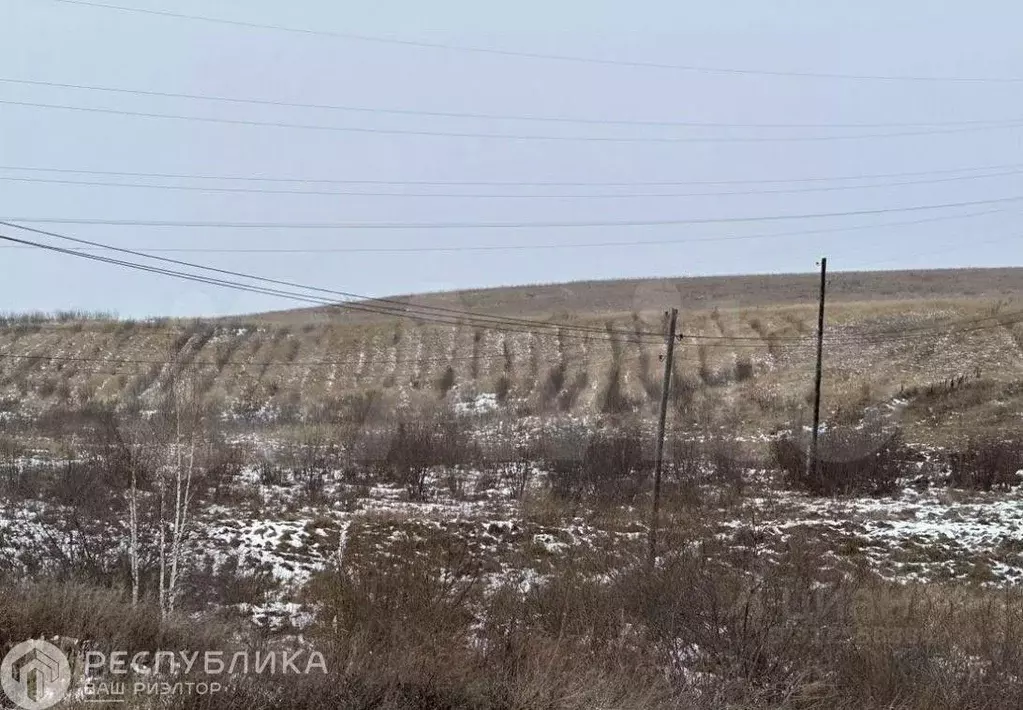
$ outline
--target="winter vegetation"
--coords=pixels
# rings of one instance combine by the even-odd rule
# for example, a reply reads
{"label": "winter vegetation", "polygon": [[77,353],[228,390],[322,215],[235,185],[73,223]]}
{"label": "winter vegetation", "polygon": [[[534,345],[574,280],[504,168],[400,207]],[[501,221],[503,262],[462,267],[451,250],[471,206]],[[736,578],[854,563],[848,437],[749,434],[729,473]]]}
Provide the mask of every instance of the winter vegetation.
{"label": "winter vegetation", "polygon": [[[838,298],[828,320],[836,339],[827,349],[819,466],[808,467],[812,348],[792,345],[791,336],[813,332],[813,307],[784,301],[785,283],[779,296],[734,308],[711,302],[684,317],[685,333],[734,337],[727,348],[681,342],[670,400],[656,556],[648,557],[660,361],[657,345],[397,322],[323,322],[307,313],[272,314],[227,322],[127,321],[89,316],[6,317],[0,330],[0,651],[29,638],[59,639],[67,653],[254,652],[317,650],[326,658],[327,674],[239,674],[216,695],[126,696],[127,707],[468,709],[713,708],[803,710],[834,708],[1002,708],[1023,706],[1023,477],[1023,439],[1017,435],[1020,357],[1010,310],[1000,298],[925,292],[889,300]],[[614,330],[661,328],[661,313],[630,311],[607,286],[602,308],[557,316]],[[890,340],[880,333],[984,317],[988,329]],[[182,681],[148,668],[132,670],[131,679]],[[83,690],[68,697],[70,708],[95,704]],[[77,678],[78,686],[121,678]]]}

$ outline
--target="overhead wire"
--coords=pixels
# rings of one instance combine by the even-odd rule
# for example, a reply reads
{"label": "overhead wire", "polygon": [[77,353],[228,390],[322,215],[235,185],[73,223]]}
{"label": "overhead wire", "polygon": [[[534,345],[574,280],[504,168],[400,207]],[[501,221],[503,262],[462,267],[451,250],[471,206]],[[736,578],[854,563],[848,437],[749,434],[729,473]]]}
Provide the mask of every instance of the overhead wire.
{"label": "overhead wire", "polygon": [[761,195],[798,194],[913,186],[995,178],[1023,174],[1023,169],[1003,172],[950,176],[916,180],[850,185],[836,185],[764,189],[758,190],[672,193],[660,192],[634,193],[609,192],[599,193],[484,193],[446,192],[413,193],[402,191],[380,192],[332,190],[284,189],[207,185],[169,185],[121,182],[110,182],[15,176],[0,176],[0,181],[34,184],[54,184],[68,186],[103,187],[236,194],[364,197],[396,197],[414,199],[518,199],[541,200],[549,199],[568,200],[601,199],[599,200],[685,198],[734,196],[753,197]]}
{"label": "overhead wire", "polygon": [[164,257],[152,256],[136,251],[48,231],[0,221],[0,225],[96,248],[122,253],[193,269],[197,269],[234,277],[341,297],[350,301],[357,301],[360,307],[377,307],[380,303],[387,307],[396,307],[403,313],[418,316],[437,313],[455,316],[476,325],[483,323],[490,325],[515,325],[539,328],[613,335],[618,334],[628,336],[651,335],[656,336],[660,333],[632,331],[621,331],[609,328],[594,327],[477,313],[469,310],[406,301],[389,298],[371,297],[351,292],[306,285],[284,280],[276,279]]}
{"label": "overhead wire", "polygon": [[1023,117],[950,121],[845,123],[761,123],[681,120],[652,120],[589,118],[561,116],[494,114],[496,113],[447,111],[284,101],[284,100],[164,91],[7,77],[0,76],[0,83],[49,88],[68,89],[124,95],[180,99],[230,104],[358,113],[454,119],[512,121],[609,126],[642,127],[733,128],[762,129],[846,129],[984,127],[1015,126],[1023,122]]}
{"label": "overhead wire", "polygon": [[254,229],[364,230],[490,229],[550,229],[616,227],[620,228],[704,224],[724,224],[866,216],[1013,203],[1023,201],[1023,195],[1011,195],[996,198],[882,208],[810,213],[774,214],[750,216],[676,219],[506,222],[246,222],[211,220],[164,220],[4,216],[4,221],[44,224],[64,224],[147,227]]}
{"label": "overhead wire", "polygon": [[514,50],[395,38],[329,30],[290,27],[268,23],[204,16],[164,10],[126,6],[92,0],[53,0],[61,3],[123,12],[256,29],[380,44],[547,61],[717,74],[867,81],[898,82],[1007,84],[1023,83],[1023,77],[942,76],[844,73],[815,71],[790,71],[759,68],[735,68],[701,65],[615,59]]}
{"label": "overhead wire", "polygon": [[396,180],[284,177],[271,177],[259,175],[237,175],[96,170],[92,169],[14,165],[0,165],[0,169],[30,172],[44,172],[108,176],[251,182],[279,182],[284,183],[390,185],[414,186],[475,187],[488,186],[499,187],[647,187],[710,186],[858,181],[908,177],[934,176],[968,172],[984,172],[1022,169],[1023,163],[1002,164],[927,170],[833,176],[818,176],[787,178],[712,180],[624,181],[506,181]]}
{"label": "overhead wire", "polygon": [[[805,215],[776,215],[760,217],[713,219],[590,223],[586,222],[570,223],[480,223],[360,224],[310,224],[152,221],[136,220],[65,220],[56,218],[36,219],[12,218],[12,221],[26,221],[36,223],[58,223],[148,226],[251,228],[261,228],[368,229],[493,228],[528,228],[626,226],[646,226],[666,224],[685,224],[803,219],[873,214],[994,204],[1023,200],[1021,196],[978,201],[954,203],[838,213],[824,213]],[[835,75],[813,72],[778,72],[755,70],[750,71],[675,65],[663,65],[568,57],[556,55],[536,55],[531,53],[456,46],[333,33],[325,33],[331,36],[339,36],[371,41],[474,52],[492,53],[519,57],[620,64],[626,66],[647,66],[719,73],[734,73],[845,79],[872,79],[895,81],[1009,82],[1015,83],[1023,80],[1018,78],[1005,78],[1001,79],[957,77],[929,77],[850,75]],[[105,257],[94,257],[81,250],[66,249],[0,235],[0,239],[30,248],[40,248],[95,260],[102,262],[207,284],[239,289],[287,298],[304,299],[308,302],[333,307],[365,311],[378,314],[397,315],[384,308],[374,310],[368,305],[356,306],[346,302],[340,303],[318,299],[297,293],[242,284],[193,274],[177,273],[170,269],[163,269]],[[730,137],[714,139],[696,138],[673,139],[655,137],[631,138],[596,136],[523,136],[511,134],[444,133],[413,131],[373,130],[369,132],[407,133],[417,135],[438,135],[454,137],[530,139],[541,140],[594,140],[674,142],[739,142],[767,140],[821,140],[876,137],[889,137],[899,135],[932,135],[933,131],[866,135],[763,138],[742,138]],[[181,94],[164,94],[157,92],[115,89],[82,85],[65,85],[49,83],[55,86],[106,91],[241,103],[258,103],[307,108],[328,108],[339,110],[424,114],[419,112],[358,107],[320,106],[256,100]],[[161,11],[150,11],[81,0],[55,0],[65,3],[109,8],[119,10],[234,24],[265,29],[278,29],[314,34],[325,34],[318,31],[308,31],[260,25],[253,23],[228,21]],[[474,314],[478,318],[489,323],[503,322],[507,326],[557,327],[580,332],[615,335],[610,329],[562,324],[553,325],[540,321]],[[223,274],[296,288],[350,297],[355,295],[283,281],[248,275],[242,273],[163,258],[164,262],[217,272]],[[204,117],[186,117],[162,114],[151,114],[62,105],[32,104],[25,102],[0,101],[0,104],[19,105],[91,111],[160,118],[178,118],[188,120],[211,121],[239,123],[233,120]],[[507,120],[533,120],[558,122],[603,123],[618,125],[616,121],[594,121],[565,119],[561,117],[497,116],[482,114],[446,114],[442,112],[433,112],[440,117],[477,118],[501,118]],[[935,132],[957,132],[961,130],[979,130],[983,128],[1012,128],[1023,126],[1023,122],[980,122],[969,121],[956,124],[903,124],[915,126],[958,126],[952,130]],[[128,250],[23,227],[19,225],[7,223],[7,226],[36,232],[89,245],[96,249],[118,251],[148,258],[146,252],[152,250]],[[1000,327],[1015,321],[1007,320],[1007,314],[1002,316],[990,316],[977,318],[972,327],[961,328],[947,333],[965,333],[989,327]],[[361,127],[331,127],[257,122],[253,125],[268,125],[292,128],[307,128],[335,130],[367,131]],[[457,309],[431,308],[436,323],[453,324],[442,311],[446,310],[465,318],[464,312]],[[733,124],[726,127],[790,128],[821,127],[825,126],[751,124],[744,126]],[[145,187],[159,189],[194,189],[190,186],[117,185],[100,184],[96,186],[125,187]],[[702,345],[708,347],[721,345],[728,346],[723,341],[739,342],[758,338],[735,336],[731,338],[720,336],[715,343]],[[228,188],[196,188],[215,191],[257,192],[291,194],[285,191],[271,191],[243,190]],[[909,328],[888,335],[903,337],[912,335],[915,329]],[[660,335],[655,333],[634,333],[630,331],[620,331],[626,338],[643,335]],[[872,187],[886,187],[890,185],[836,187],[831,189],[866,189]],[[392,303],[407,307],[407,303],[382,299],[371,299],[384,304]],[[975,179],[1000,176],[977,175],[946,179]],[[640,197],[635,195],[595,195],[582,197]],[[411,195],[396,193],[395,196],[412,197],[433,197],[441,195]],[[659,123],[628,122],[628,125],[663,125]],[[979,325],[993,319],[999,321],[993,326]],[[765,191],[758,194],[771,194],[790,191],[780,190],[776,191]],[[48,83],[12,80],[16,83]],[[684,195],[654,195],[654,197],[671,197]],[[1,179],[30,181],[30,179],[0,178]],[[684,196],[713,196],[714,193]],[[921,184],[927,181],[902,183],[903,184]],[[89,184],[68,181],[63,184]],[[571,196],[560,196],[565,199],[575,199]],[[681,123],[671,123],[667,125],[688,125]],[[482,195],[479,197],[498,197],[493,195]],[[962,320],[959,325],[971,325]],[[696,339],[708,336],[692,335]],[[421,320],[431,319],[412,315]],[[322,194],[312,192],[302,193],[296,194]],[[944,218],[957,218],[957,216],[944,216]],[[766,342],[757,347],[767,347]],[[741,193],[716,193],[721,194],[745,194]],[[877,124],[872,128],[887,124]],[[322,193],[327,194],[346,194],[342,193]],[[461,198],[467,195],[454,195]],[[306,182],[324,182],[320,181],[301,181]],[[801,343],[807,338],[800,338]]]}
{"label": "overhead wire", "polygon": [[[374,359],[358,358],[308,361],[296,360],[206,360],[195,358],[156,359],[144,358],[94,357],[6,352],[0,354],[0,359],[6,358],[23,360],[101,364],[213,367],[220,369],[227,367],[298,367],[302,368],[379,365],[421,365],[434,362],[497,361],[507,359],[504,354],[461,356],[454,355],[435,357]],[[808,338],[804,338],[802,343],[780,345],[765,340],[755,345],[728,343],[693,343],[692,338],[697,336],[686,336],[680,345],[701,348],[726,348],[730,350],[754,349],[791,354],[803,349],[809,358],[812,348]],[[1023,311],[1001,316],[999,322],[993,325],[976,324],[971,327],[948,330],[938,330],[923,334],[942,335],[954,335],[974,332],[1023,322]],[[557,362],[570,362],[586,354],[580,353],[562,352],[557,358]],[[830,342],[832,346],[850,346],[858,343],[840,339]],[[623,361],[646,356],[642,353],[620,356]],[[95,374],[120,374],[116,372]],[[634,342],[626,344],[643,345]]]}
{"label": "overhead wire", "polygon": [[[509,332],[522,332],[535,333],[537,327],[552,332],[564,339],[598,340],[612,340],[617,333],[626,338],[644,339],[648,334],[629,331],[609,332],[605,329],[593,328],[568,324],[552,324],[545,326],[543,321],[530,321],[529,327],[510,318],[508,322],[498,321],[497,317],[484,321],[474,320],[457,309],[446,309],[430,306],[424,307],[445,310],[452,310],[450,314],[416,310],[416,304],[398,307],[349,301],[343,302],[316,297],[303,293],[247,284],[126,261],[4,235],[0,235],[1,240],[33,246],[41,249],[124,267],[220,287],[279,297],[330,308],[398,317],[446,325],[465,325]],[[224,272],[210,267],[196,266],[215,272]],[[263,277],[245,276],[257,281]],[[659,340],[664,335],[655,334]]]}
{"label": "overhead wire", "polygon": [[[511,251],[558,250],[581,248],[599,248],[653,246],[693,243],[744,241],[790,237],[908,226],[970,218],[1004,212],[999,208],[957,214],[933,216],[908,220],[891,221],[803,230],[746,234],[647,240],[528,244],[454,245],[438,245],[423,247],[340,247],[306,248],[283,247],[273,248],[251,248],[243,247],[221,248],[200,247],[184,248],[163,247],[151,248],[139,248],[135,251],[147,253],[207,253],[262,254],[378,253],[383,254]],[[0,249],[18,249],[33,248],[15,244],[0,244]],[[106,248],[82,247],[82,251],[102,251]]]}
{"label": "overhead wire", "polygon": [[[410,313],[406,311],[389,310],[387,304],[378,307],[359,303],[341,303],[312,298],[302,294],[252,286],[113,259],[91,255],[51,245],[30,242],[0,234],[0,239],[31,244],[41,248],[123,266],[215,285],[296,299],[332,307],[365,310],[374,313],[422,320],[449,325],[465,324],[465,313],[456,309],[437,308],[451,311],[451,315],[440,313]],[[891,333],[875,332],[860,333],[840,340],[845,343],[873,343],[879,339],[898,340],[918,334],[936,333],[946,329],[947,325],[937,327],[901,328]],[[689,337],[698,346],[722,345],[739,347],[735,343],[753,342],[752,347],[766,347],[769,343],[761,336],[707,336],[695,334]],[[655,337],[651,342],[658,342],[662,334],[604,329],[597,333],[576,334],[571,336],[559,331],[558,338],[573,337],[588,340],[613,340],[616,333],[625,339],[639,343],[647,335]],[[987,327],[1003,327],[1008,320],[1005,316],[994,315],[951,322],[951,325],[975,325],[975,327],[952,332],[966,332]],[[166,259],[164,261],[256,280],[261,280],[313,290],[318,289],[214,268]],[[510,319],[514,322],[500,324],[490,323],[473,325],[498,330],[536,334],[536,330],[523,328],[525,319]],[[790,341],[801,344],[808,344],[808,336],[791,337],[773,336],[767,339],[776,345]],[[572,326],[554,325],[558,331],[571,330]],[[50,234],[74,241],[91,242],[61,235]],[[990,320],[997,320],[992,326],[978,325]],[[530,321],[531,325],[544,325],[543,321]],[[131,252],[123,249],[111,248],[115,251]],[[20,229],[20,225],[5,225]],[[41,230],[27,229],[44,234]]]}
{"label": "overhead wire", "polygon": [[[0,353],[0,362],[5,358],[28,361],[102,365],[149,366],[222,369],[230,367],[242,370],[247,367],[260,368],[296,368],[307,369],[331,367],[356,367],[369,365],[408,366],[420,366],[433,363],[492,362],[506,360],[503,355],[481,355],[477,357],[451,356],[416,358],[400,358],[388,360],[368,360],[357,358],[346,360],[331,360],[296,362],[281,360],[231,360],[223,361],[195,359],[143,360],[127,358],[86,358],[55,355],[30,355],[22,353]],[[583,361],[583,353],[562,353],[556,358],[542,358],[539,360],[549,365],[570,365]],[[101,370],[76,368],[73,374],[102,374],[111,376],[127,374],[124,369]],[[633,353],[620,356],[618,362],[628,362],[648,357],[650,353]]]}
{"label": "overhead wire", "polygon": [[[929,249],[925,252],[926,256],[945,254],[966,249],[971,249],[978,246],[1003,243],[1007,241],[1023,239],[1023,234],[1016,233],[1011,235],[998,237],[990,239],[962,241],[952,244],[947,244],[939,249]],[[866,267],[870,268],[881,265],[885,265],[903,261],[906,256],[895,256],[863,262],[857,262],[859,268]],[[915,253],[911,256],[921,256],[921,253]]]}
{"label": "overhead wire", "polygon": [[46,361],[140,365],[189,365],[219,367],[251,367],[271,366],[305,368],[334,366],[386,365],[419,364],[440,362],[485,361],[506,359],[504,355],[446,356],[411,358],[377,359],[351,358],[344,360],[319,360],[313,361],[291,360],[211,360],[183,358],[169,359],[67,356],[63,355],[46,355],[26,353],[2,353],[0,357],[7,357],[13,359]]}
{"label": "overhead wire", "polygon": [[984,126],[961,126],[944,128],[903,130],[880,133],[872,133],[784,136],[721,136],[699,137],[561,135],[557,134],[529,134],[390,128],[375,126],[345,126],[192,115],[147,111],[138,111],[77,105],[2,99],[0,105],[72,111],[142,118],[260,127],[349,133],[473,139],[558,142],[641,143],[666,144],[753,143],[806,142],[872,139],[939,135],[994,130],[1009,130],[1023,128],[1023,120]]}
{"label": "overhead wire", "polygon": [[[439,315],[449,318],[444,324],[454,324],[473,319],[486,319],[486,325],[493,327],[524,326],[547,329],[554,328],[560,331],[578,331],[610,336],[619,335],[630,339],[645,336],[660,337],[660,333],[550,323],[541,321],[476,314],[465,310],[436,306],[410,304],[406,302],[388,298],[375,299],[344,291],[307,286],[287,281],[279,280],[167,258],[146,256],[135,251],[47,231],[6,222],[0,222],[5,226],[107,250],[134,255],[176,265],[283,286],[338,295],[348,298],[361,299],[358,303],[339,303],[329,300],[324,304],[378,313],[422,319],[427,316],[435,317]],[[858,335],[867,342],[882,335],[898,338],[917,332],[934,330],[933,326],[918,327],[902,327],[892,333],[867,332]],[[693,338],[731,341],[760,340],[759,336],[748,336],[719,337],[694,335]],[[1002,316],[994,315],[957,322],[968,325],[977,321],[1004,320]],[[235,287],[239,284],[203,277],[196,277],[214,284]],[[116,261],[119,265],[136,267],[148,270],[152,268],[141,265]],[[269,294],[291,297],[294,293],[269,290]],[[67,253],[69,251],[45,245],[40,246]],[[803,338],[788,338],[792,340],[803,340]],[[183,275],[168,272],[167,275]],[[95,258],[83,253],[86,258]],[[477,320],[473,325],[481,325]],[[112,261],[102,257],[103,261]],[[195,278],[193,274],[187,278]],[[457,319],[454,323],[451,318]]]}
{"label": "overhead wire", "polygon": [[[472,326],[508,332],[522,332],[537,335],[536,327],[545,325],[543,321],[530,321],[531,328],[517,322],[503,323],[474,323],[457,309],[440,309],[453,311],[450,315],[439,313],[419,313],[360,303],[340,303],[296,293],[242,284],[235,282],[138,264],[121,260],[81,253],[76,250],[0,235],[0,239],[35,246],[42,249],[102,262],[202,283],[297,300],[324,306],[420,320],[447,325],[462,325],[467,322]],[[663,334],[634,331],[620,331],[608,329],[598,329],[594,332],[576,332],[571,325],[554,324],[544,329],[559,338],[591,341],[616,340],[615,335],[620,335],[623,340],[636,343],[645,342],[662,343]],[[194,265],[199,268],[222,272],[222,270]],[[22,228],[18,225],[0,223],[10,227]],[[260,279],[246,274],[245,278]],[[747,339],[739,337],[734,340],[743,341]],[[733,340],[728,338],[718,338],[718,340]]]}
{"label": "overhead wire", "polygon": [[[148,256],[132,250],[7,222],[0,222],[4,226],[107,250],[141,257],[188,268],[203,270],[224,275],[337,296],[357,301],[354,306],[363,309],[373,309],[373,312],[417,318],[441,316],[478,326],[501,327],[511,326],[550,329],[561,331],[594,333],[603,336],[621,335],[626,338],[638,338],[643,336],[660,337],[658,332],[592,327],[548,322],[475,313],[467,310],[424,304],[414,304],[390,298],[373,298],[345,291],[305,285],[289,281],[275,279],[168,258]],[[722,336],[718,337],[693,335],[698,339],[724,340],[731,341],[762,340],[761,336]],[[899,328],[895,336],[913,332],[915,328]],[[861,337],[868,338],[876,337],[877,333],[864,333]],[[290,295],[286,292],[274,291],[274,295]],[[793,340],[805,340],[802,338],[775,338]],[[346,304],[331,303],[340,307]]]}

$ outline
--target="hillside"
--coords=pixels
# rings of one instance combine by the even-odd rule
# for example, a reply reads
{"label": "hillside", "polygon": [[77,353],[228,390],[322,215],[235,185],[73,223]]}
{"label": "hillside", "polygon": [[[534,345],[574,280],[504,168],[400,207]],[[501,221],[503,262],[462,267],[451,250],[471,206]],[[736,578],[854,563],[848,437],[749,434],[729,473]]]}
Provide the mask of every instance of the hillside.
{"label": "hillside", "polygon": [[[637,310],[664,309],[674,305],[683,310],[750,308],[816,303],[819,274],[793,274],[742,275],[638,280],[583,281],[558,284],[540,284],[438,293],[392,296],[388,300],[424,306],[451,307],[501,316],[540,318],[570,314],[586,318],[628,314]],[[1023,268],[904,271],[838,272],[829,274],[828,302],[864,302],[918,300],[1003,299],[1023,295]],[[312,308],[259,314],[251,317],[261,322],[304,324],[311,318],[350,322],[379,321],[377,317]]]}
{"label": "hillside", "polygon": [[[664,308],[679,305],[685,339],[678,353],[673,402],[692,421],[756,429],[807,419],[813,367],[817,275],[808,274],[572,283],[398,297],[411,304],[615,330],[615,335],[546,329],[508,332],[372,314],[306,309],[207,321],[137,321],[8,319],[0,330],[0,394],[4,409],[28,417],[56,406],[76,408],[95,401],[152,403],[175,377],[189,375],[211,404],[242,417],[267,421],[331,415],[350,403],[373,401],[385,409],[400,403],[481,402],[515,414],[654,412],[660,389],[662,345],[624,336],[621,331],[661,331]],[[1023,328],[1013,322],[1013,299],[1023,292],[1023,269],[838,273],[829,276],[824,398],[825,416],[856,420],[864,407],[905,397],[907,422],[919,439],[966,434],[972,426],[1013,426],[1023,401]],[[989,317],[971,329],[953,325],[956,320]]]}

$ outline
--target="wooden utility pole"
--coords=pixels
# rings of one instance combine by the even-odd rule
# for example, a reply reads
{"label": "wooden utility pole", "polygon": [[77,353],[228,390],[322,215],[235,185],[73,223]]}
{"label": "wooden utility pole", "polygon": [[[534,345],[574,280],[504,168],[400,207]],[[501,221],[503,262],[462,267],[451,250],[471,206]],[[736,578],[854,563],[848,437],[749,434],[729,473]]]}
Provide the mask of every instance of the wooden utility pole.
{"label": "wooden utility pole", "polygon": [[822,363],[825,310],[827,259],[822,257],[820,263],[821,268],[819,300],[816,365],[814,407],[812,437],[809,460],[808,475],[812,480],[816,481],[818,474],[818,442],[820,419],[820,408],[822,377]]}
{"label": "wooden utility pole", "polygon": [[670,310],[670,320],[666,343],[665,365],[658,426],[658,435],[656,449],[654,487],[651,523],[649,529],[649,561],[652,568],[656,560],[657,535],[659,523],[660,498],[666,419],[671,381],[674,348],[678,311],[675,307]]}

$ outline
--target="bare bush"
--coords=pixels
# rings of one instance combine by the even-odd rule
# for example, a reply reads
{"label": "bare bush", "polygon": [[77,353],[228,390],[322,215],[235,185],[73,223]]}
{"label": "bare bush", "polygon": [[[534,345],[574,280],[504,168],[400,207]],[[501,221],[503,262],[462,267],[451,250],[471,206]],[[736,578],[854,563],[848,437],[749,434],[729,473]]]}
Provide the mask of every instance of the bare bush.
{"label": "bare bush", "polygon": [[[823,666],[851,637],[850,589],[815,583],[812,567],[793,559],[795,567],[773,566],[757,576],[723,563],[722,556],[704,547],[670,556],[652,573],[636,571],[622,578],[619,593],[626,608],[663,655],[668,671],[680,685],[696,671],[735,682],[735,702],[751,691],[766,690],[778,693],[778,700],[802,682],[827,674]],[[718,691],[726,695],[731,691],[726,685]]]}
{"label": "bare bush", "polygon": [[646,485],[650,470],[646,444],[638,430],[629,426],[616,430],[597,431],[587,436],[569,432],[544,443],[544,464],[549,471],[549,480],[553,496],[563,500],[581,500],[589,496],[601,504],[632,502]]}
{"label": "bare bush", "polygon": [[502,404],[507,401],[511,388],[511,381],[508,375],[500,375],[495,386],[495,393],[497,401]]}
{"label": "bare bush", "polygon": [[564,388],[566,381],[567,366],[564,362],[560,362],[550,370],[542,388],[544,403],[549,406],[553,404]]}
{"label": "bare bush", "polygon": [[989,491],[995,488],[1005,490],[1021,483],[1019,474],[1023,469],[1023,442],[1015,440],[980,439],[970,439],[962,450],[951,453],[949,457],[950,481],[953,486],[978,490]]}
{"label": "bare bush", "polygon": [[247,457],[243,447],[219,442],[211,451],[205,465],[205,474],[202,482],[205,488],[204,494],[215,502],[222,501],[229,495],[244,469]]}
{"label": "bare bush", "polygon": [[621,363],[616,360],[611,366],[608,372],[606,386],[601,396],[600,411],[606,414],[621,414],[632,410],[632,404],[625,395],[622,388],[623,373]]}
{"label": "bare bush", "polygon": [[534,474],[537,463],[543,455],[542,446],[537,442],[528,439],[527,441],[517,441],[514,446],[513,458],[510,463],[513,486],[513,494],[516,499],[521,500],[528,488]]}
{"label": "bare bush", "polygon": [[294,478],[304,496],[310,501],[319,500],[322,496],[327,482],[341,466],[340,448],[320,431],[312,431],[290,447],[288,454],[288,463]]}
{"label": "bare bush", "polygon": [[24,466],[24,458],[26,454],[26,447],[15,438],[7,435],[0,435],[0,478],[1,492],[8,496],[12,496],[16,489],[21,486],[21,476]]}
{"label": "bare bush", "polygon": [[311,590],[314,599],[323,603],[323,616],[336,631],[338,640],[350,645],[351,650],[361,652],[401,652],[411,647],[421,648],[425,645],[446,650],[465,638],[473,618],[469,601],[479,598],[479,566],[462,553],[445,558],[414,556],[414,561],[391,557],[380,560],[371,565],[352,566],[346,563],[338,572],[319,578]]}
{"label": "bare bush", "polygon": [[878,427],[833,428],[821,433],[818,445],[817,471],[808,471],[808,437],[781,436],[772,441],[772,457],[775,464],[783,473],[788,486],[817,495],[840,495],[854,493],[870,495],[890,495],[897,490],[899,480],[908,470],[913,454],[904,443],[900,430],[885,430]]}
{"label": "bare bush", "polygon": [[427,481],[430,470],[435,467],[444,467],[448,469],[471,462],[476,458],[465,423],[452,415],[446,413],[440,415],[401,419],[388,434],[389,447],[382,464],[389,475],[404,485],[411,499],[422,500],[427,496]]}
{"label": "bare bush", "polygon": [[702,475],[704,463],[703,456],[703,448],[696,438],[675,435],[668,443],[668,453],[672,471],[681,484],[695,484]]}
{"label": "bare bush", "polygon": [[154,651],[160,648],[213,648],[225,640],[227,629],[207,619],[200,623],[177,616],[162,617],[158,608],[147,604],[132,608],[118,591],[90,585],[78,580],[41,579],[4,585],[0,600],[0,648],[5,649],[28,638],[37,638],[42,633],[89,641],[92,648],[100,650]]}
{"label": "bare bush", "polygon": [[736,382],[740,383],[750,379],[754,376],[754,369],[751,359],[747,356],[742,356],[736,359],[734,377]]}
{"label": "bare bush", "polygon": [[[170,708],[220,707],[266,710],[277,708],[373,707],[382,710],[431,710],[438,707],[513,710],[616,708],[728,708],[814,710],[826,708],[999,710],[1023,704],[1023,597],[1016,591],[896,584],[853,578],[828,579],[819,575],[820,545],[794,535],[776,561],[741,558],[717,541],[680,549],[663,557],[654,569],[629,556],[612,562],[599,554],[568,560],[548,579],[524,589],[511,579],[490,590],[482,583],[481,558],[451,541],[428,547],[413,539],[398,540],[390,555],[345,555],[337,568],[317,574],[302,597],[317,613],[303,640],[326,655],[328,674],[250,674],[207,705],[208,698],[170,697],[161,705]],[[46,580],[0,586],[0,651],[43,632],[83,640],[93,649],[135,652],[169,648],[232,651],[247,639],[204,616],[162,615],[154,605],[127,606],[122,593],[74,581]],[[195,600],[252,603],[265,599],[273,581],[241,572],[231,564],[191,571]]]}
{"label": "bare bush", "polygon": [[583,433],[571,430],[545,436],[539,444],[542,454],[542,464],[548,473],[547,480],[553,496],[559,500],[580,500],[586,491],[584,476],[584,462],[589,438]]}
{"label": "bare bush", "polygon": [[733,500],[742,496],[745,486],[744,472],[745,467],[738,453],[736,443],[723,438],[717,438],[706,444],[708,461],[712,475],[712,480]]}
{"label": "bare bush", "polygon": [[649,460],[642,435],[637,429],[626,428],[612,433],[601,433],[592,437],[587,448],[584,464],[586,474],[593,493],[599,501],[610,502],[632,502],[641,491],[649,478]]}
{"label": "bare bush", "polygon": [[383,418],[384,408],[379,390],[369,390],[352,393],[347,393],[339,397],[331,397],[321,403],[318,408],[314,409],[309,418],[312,423],[332,424],[356,429]]}
{"label": "bare bush", "polygon": [[288,484],[288,478],[287,473],[279,463],[273,459],[268,457],[261,458],[257,465],[257,469],[261,485],[281,487]]}
{"label": "bare bush", "polygon": [[188,610],[196,611],[210,608],[214,605],[262,604],[268,600],[272,592],[280,586],[269,571],[253,571],[244,569],[239,566],[237,556],[227,556],[221,565],[216,565],[212,559],[207,560],[207,565],[190,570],[183,580],[183,607]]}
{"label": "bare bush", "polygon": [[454,369],[449,364],[445,369],[442,375],[437,382],[437,389],[441,398],[447,397],[447,395],[454,386],[456,378]]}

